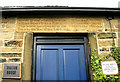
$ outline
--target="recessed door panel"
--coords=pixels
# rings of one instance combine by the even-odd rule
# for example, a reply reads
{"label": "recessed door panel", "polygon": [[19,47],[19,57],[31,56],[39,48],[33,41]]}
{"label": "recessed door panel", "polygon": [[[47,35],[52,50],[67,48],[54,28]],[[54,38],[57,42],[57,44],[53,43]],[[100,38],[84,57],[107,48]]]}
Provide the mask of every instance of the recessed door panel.
{"label": "recessed door panel", "polygon": [[66,80],[80,80],[80,66],[79,55],[79,53],[80,55],[79,50],[63,50],[64,58],[64,73],[65,77],[64,75],[65,79]]}
{"label": "recessed door panel", "polygon": [[37,66],[36,70],[38,75],[36,78],[36,79],[41,80],[58,80],[58,49],[46,48],[42,48],[39,46],[38,45],[39,50],[38,48],[38,53],[39,53],[37,57],[37,63],[36,66],[37,64],[36,68]]}
{"label": "recessed door panel", "polygon": [[[38,45],[37,48],[36,65],[36,80],[86,80],[86,65],[85,60],[84,49],[83,45]],[[84,74],[81,73],[85,72],[84,73]]]}
{"label": "recessed door panel", "polygon": [[58,50],[51,50],[47,49],[49,50],[40,50],[42,51],[41,54],[41,62],[42,68],[41,75],[42,73],[41,78],[43,80],[58,80]]}

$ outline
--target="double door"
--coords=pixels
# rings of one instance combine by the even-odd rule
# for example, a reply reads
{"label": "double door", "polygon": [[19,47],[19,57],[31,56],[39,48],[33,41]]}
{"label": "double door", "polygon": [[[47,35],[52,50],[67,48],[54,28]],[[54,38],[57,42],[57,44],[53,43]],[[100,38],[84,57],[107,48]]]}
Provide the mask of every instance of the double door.
{"label": "double door", "polygon": [[84,46],[82,45],[37,45],[36,63],[36,80],[87,80],[86,69],[85,55],[84,50]]}

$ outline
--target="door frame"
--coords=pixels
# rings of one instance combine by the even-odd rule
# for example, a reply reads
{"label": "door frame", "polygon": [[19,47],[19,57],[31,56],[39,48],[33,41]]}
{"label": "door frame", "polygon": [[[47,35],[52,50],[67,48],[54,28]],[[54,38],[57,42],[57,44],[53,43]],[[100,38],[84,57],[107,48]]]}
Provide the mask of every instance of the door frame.
{"label": "door frame", "polygon": [[87,34],[83,33],[82,34],[80,33],[40,33],[38,34],[36,33],[32,35],[34,36],[33,40],[33,45],[32,60],[32,64],[31,69],[32,67],[31,72],[31,81],[35,81],[36,79],[36,57],[37,45],[46,45],[44,44],[51,45],[56,45],[67,44],[71,45],[69,44],[80,44],[84,45],[85,54],[86,66],[87,80],[91,80],[90,75],[91,75],[90,72],[90,60],[88,50],[88,38],[87,40],[88,34],[86,33]]}

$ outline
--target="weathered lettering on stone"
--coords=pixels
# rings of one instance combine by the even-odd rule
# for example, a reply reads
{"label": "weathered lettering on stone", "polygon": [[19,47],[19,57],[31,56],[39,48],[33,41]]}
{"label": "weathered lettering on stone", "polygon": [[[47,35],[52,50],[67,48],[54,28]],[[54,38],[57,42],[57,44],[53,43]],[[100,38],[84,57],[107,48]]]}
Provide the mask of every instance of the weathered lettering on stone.
{"label": "weathered lettering on stone", "polygon": [[102,21],[102,17],[95,18],[91,17],[63,17],[65,18],[60,17],[56,18],[58,17],[50,17],[52,18],[48,17],[49,18],[45,17],[41,17],[43,16],[36,18],[25,18],[27,19],[22,18],[18,18],[17,21],[16,27],[17,27],[16,31],[19,32],[92,32],[101,31],[103,30]]}

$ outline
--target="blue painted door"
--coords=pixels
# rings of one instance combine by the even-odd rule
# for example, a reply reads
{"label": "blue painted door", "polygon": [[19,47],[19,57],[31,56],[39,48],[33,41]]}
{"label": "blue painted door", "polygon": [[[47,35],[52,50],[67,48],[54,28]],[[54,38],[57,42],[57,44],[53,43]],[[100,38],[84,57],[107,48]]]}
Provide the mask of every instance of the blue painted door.
{"label": "blue painted door", "polygon": [[36,66],[36,80],[87,80],[86,71],[86,67],[85,58],[84,49],[83,45],[38,45],[37,48]]}

